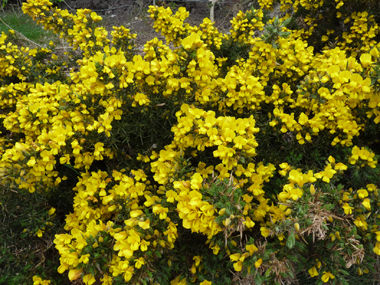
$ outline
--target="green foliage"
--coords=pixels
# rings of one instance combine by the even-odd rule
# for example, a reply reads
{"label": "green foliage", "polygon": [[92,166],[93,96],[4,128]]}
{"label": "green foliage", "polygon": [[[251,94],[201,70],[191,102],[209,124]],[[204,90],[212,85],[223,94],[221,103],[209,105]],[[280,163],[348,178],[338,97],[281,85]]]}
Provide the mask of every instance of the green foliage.
{"label": "green foliage", "polygon": [[286,38],[292,33],[283,31],[283,28],[286,28],[289,23],[291,22],[292,18],[289,18],[284,21],[280,23],[279,18],[277,17],[276,16],[272,24],[267,24],[264,29],[263,35],[261,37],[263,41],[270,44],[275,48],[279,48],[278,44],[275,42],[277,42],[279,38]]}
{"label": "green foliage", "polygon": [[[2,222],[2,230],[0,234],[0,284],[29,284],[35,274],[45,278],[55,280],[55,284],[63,284],[69,282],[67,276],[61,275],[55,270],[59,265],[59,258],[58,253],[53,244],[54,235],[62,230],[62,222],[57,221],[57,216],[62,217],[71,210],[63,208],[61,204],[69,205],[73,198],[63,197],[57,199],[55,191],[48,192],[44,190],[40,192],[32,194],[16,189],[6,187],[2,187],[0,198],[0,218]],[[57,211],[51,215],[48,213],[52,206],[56,207]],[[39,237],[39,233],[44,236],[44,238]],[[61,199],[66,199],[66,203]]]}

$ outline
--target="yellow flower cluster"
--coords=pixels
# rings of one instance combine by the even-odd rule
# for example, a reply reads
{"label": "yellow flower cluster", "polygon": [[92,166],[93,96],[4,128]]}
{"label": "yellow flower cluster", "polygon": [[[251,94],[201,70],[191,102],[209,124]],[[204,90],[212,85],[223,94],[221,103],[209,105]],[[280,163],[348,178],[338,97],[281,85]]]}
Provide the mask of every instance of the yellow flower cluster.
{"label": "yellow flower cluster", "polygon": [[160,31],[165,37],[168,43],[173,42],[174,46],[179,46],[181,40],[188,35],[191,30],[191,27],[188,23],[184,24],[184,20],[189,16],[189,14],[184,7],[180,7],[177,12],[173,15],[173,13],[169,7],[167,8],[154,6],[150,6],[148,12],[150,13],[150,17],[155,21],[153,27],[158,32]]}
{"label": "yellow flower cluster", "polygon": [[[48,0],[42,0],[40,1],[30,1],[23,5],[23,12],[29,15],[40,24],[42,24],[46,29],[51,30],[58,34],[72,45],[74,49],[80,49],[86,57],[87,56],[94,55],[96,52],[101,50],[111,42],[108,38],[108,32],[102,27],[96,27],[96,23],[100,22],[103,18],[88,9],[78,9],[76,15],[71,14],[66,10],[54,7],[52,3]],[[131,50],[134,47],[133,40],[137,36],[130,33],[130,30],[123,27],[115,27],[114,31],[111,32],[112,42],[116,48],[125,48],[125,51]]]}
{"label": "yellow flower cluster", "polygon": [[350,28],[350,32],[345,32],[342,34],[343,40],[339,42],[339,46],[343,49],[348,51],[352,53],[353,55],[362,53],[363,52],[369,52],[371,48],[377,44],[374,38],[380,33],[380,28],[374,19],[373,15],[369,16],[367,11],[361,13],[353,12],[350,17],[347,17],[344,22],[347,23],[353,21],[353,23]]}
{"label": "yellow flower cluster", "polygon": [[[322,0],[314,0],[310,1],[304,0],[300,0],[299,3],[299,5],[308,10],[315,9],[317,9],[322,6],[324,1]],[[296,4],[295,6],[297,6]]]}
{"label": "yellow flower cluster", "polygon": [[8,36],[4,33],[2,33],[0,39],[0,63],[1,61],[0,76],[3,77],[9,77],[16,76],[22,80],[24,79],[23,72],[19,69],[15,63],[16,60],[23,60],[23,53],[19,50],[17,46],[9,42],[8,45],[7,40]]}
{"label": "yellow flower cluster", "polygon": [[264,26],[262,19],[264,15],[262,10],[257,11],[253,9],[245,13],[241,11],[236,15],[232,21],[231,19],[232,28],[230,31],[233,41],[239,41],[243,43],[248,43],[254,36],[256,31],[262,31]]}
{"label": "yellow flower cluster", "polygon": [[15,107],[20,96],[28,94],[27,93],[27,92],[31,86],[31,85],[26,82],[23,82],[19,83],[11,83],[0,87],[0,99],[1,97],[0,104],[1,108],[5,109],[8,108],[13,108]]}
{"label": "yellow flower cluster", "polygon": [[[280,38],[278,44],[280,48],[275,48],[270,43],[266,43],[257,38],[251,41],[253,46],[249,54],[249,58],[244,67],[256,76],[260,78],[260,83],[265,87],[269,82],[273,82],[273,89],[277,89],[277,82],[287,78],[287,80],[296,81],[303,77],[310,68],[312,57],[313,59],[313,51],[312,47],[308,47],[305,42],[295,38],[289,37],[288,39]],[[279,99],[287,100],[285,99],[276,97],[275,93],[273,98],[266,98],[266,102],[281,102]]]}
{"label": "yellow flower cluster", "polygon": [[240,156],[248,157],[252,157],[256,156],[255,149],[258,145],[253,135],[260,131],[255,127],[255,121],[252,116],[247,119],[238,119],[231,117],[221,117],[215,118],[215,113],[211,111],[207,112],[201,109],[192,108],[187,105],[182,105],[181,110],[177,114],[179,124],[171,129],[175,135],[174,140],[175,144],[181,149],[191,148],[195,149],[194,155],[198,151],[204,151],[206,147],[211,147],[215,146],[218,148],[213,153],[214,157],[218,157],[222,162],[221,167],[226,169],[219,171],[223,173],[237,166],[238,162]]}
{"label": "yellow flower cluster", "polygon": [[205,18],[201,24],[199,25],[199,29],[198,29],[201,33],[202,34],[201,38],[207,46],[211,49],[219,50],[222,44],[223,34],[219,32],[215,26],[215,22],[212,22],[209,18]]}
{"label": "yellow flower cluster", "polygon": [[[371,69],[372,57],[378,58],[378,52],[375,47],[370,54],[363,54],[360,58],[361,64],[352,57],[347,59],[343,57],[340,51],[336,49],[325,53],[319,58],[316,56],[314,66],[318,68],[310,73],[305,77],[296,102],[291,96],[293,91],[284,82],[282,90],[274,84],[274,92],[270,98],[266,99],[266,102],[275,101],[276,107],[273,112],[274,118],[270,124],[274,127],[278,126],[283,133],[290,132],[296,133],[296,137],[299,143],[311,142],[312,136],[316,136],[322,130],[327,129],[334,137],[331,143],[333,145],[339,144],[350,146],[354,137],[359,135],[364,126],[355,116],[353,110],[367,106],[373,110],[368,112],[368,117],[378,113],[377,108],[377,93],[370,90],[371,80],[369,77],[364,78],[366,70]],[[292,108],[301,108],[305,110],[299,116],[298,120],[294,117],[294,113],[284,113],[283,109],[278,107],[281,103]],[[375,123],[379,122],[376,115]],[[328,63],[333,60],[336,64]]]}
{"label": "yellow flower cluster", "polygon": [[169,191],[165,194],[169,197],[174,197],[177,203],[177,209],[184,228],[189,229],[193,232],[199,232],[207,235],[209,239],[222,230],[219,225],[215,221],[215,211],[214,206],[202,199],[202,195],[199,191],[202,186],[203,178],[199,173],[195,173],[192,177],[191,181],[178,181],[174,182],[174,187],[177,191],[177,193]]}
{"label": "yellow flower cluster", "polygon": [[52,8],[53,3],[48,0],[41,0],[37,1],[30,1],[23,5],[23,12],[31,16],[38,23],[43,25],[47,30],[51,30],[67,40],[75,49],[80,49],[87,56],[93,54],[104,46],[108,45],[110,41],[107,37],[107,31],[102,27],[96,27],[95,23],[103,20],[100,16],[88,9],[79,9],[76,15],[71,14],[67,10],[63,10],[59,8]]}
{"label": "yellow flower cluster", "polygon": [[134,47],[134,40],[137,36],[137,34],[132,34],[130,33],[130,29],[128,29],[122,26],[120,27],[115,27],[114,25],[112,33],[111,31],[112,40],[112,44],[117,48],[115,49],[122,48],[123,48],[125,53],[126,52],[132,50]]}
{"label": "yellow flower cluster", "polygon": [[149,9],[150,17],[155,20],[153,27],[158,32],[165,36],[166,40],[168,43],[172,42],[174,46],[178,47],[181,43],[181,40],[193,33],[197,33],[201,35],[201,38],[207,46],[211,49],[219,50],[222,43],[223,35],[214,27],[215,23],[206,17],[198,27],[189,25],[183,21],[188,17],[189,14],[184,7],[180,7],[174,15],[171,14],[173,13],[169,7],[167,8],[154,6],[150,6]]}
{"label": "yellow flower cluster", "polygon": [[[20,47],[12,42],[17,40],[17,37],[13,30],[10,30],[6,33],[2,32],[0,38],[0,59],[1,65],[0,69],[1,81],[5,86],[2,86],[2,93],[4,97],[4,102],[1,104],[6,104],[9,99],[16,99],[7,92],[13,92],[9,89],[13,87],[12,83],[15,83],[16,88],[21,91],[26,87],[28,81],[33,81],[35,75],[32,75],[32,70],[41,68],[46,70],[47,73],[57,73],[61,68],[58,64],[53,67],[54,71],[50,69],[51,65],[51,61],[47,59],[45,63],[41,62],[38,58],[44,57],[52,52],[49,48],[38,48],[32,49],[22,46]],[[42,78],[40,73],[36,79],[39,82]],[[15,104],[15,101],[11,100],[10,105]],[[52,58],[56,57],[52,54]],[[5,90],[8,94],[4,94]],[[63,63],[62,66],[66,64],[67,63]],[[19,80],[15,80],[16,77]]]}
{"label": "yellow flower cluster", "polygon": [[[355,191],[351,188],[346,191],[342,191],[342,197],[341,201],[343,210],[346,215],[352,215],[354,220],[354,224],[358,227],[357,228],[366,233],[366,238],[372,238],[373,242],[376,246],[372,250],[378,255],[380,255],[380,249],[378,226],[376,223],[372,224],[372,222],[368,219],[373,210],[374,206],[375,208],[379,202],[379,190],[377,185],[373,184],[367,184],[365,188],[362,188]],[[369,212],[369,214],[364,214],[365,212]]]}
{"label": "yellow flower cluster", "polygon": [[[357,12],[356,9],[361,9],[369,7],[375,3],[369,0],[360,3],[353,0],[338,0],[334,1],[312,0],[280,0],[280,10],[285,12],[300,13],[300,9],[303,11],[302,16],[297,19],[300,28],[297,33],[304,39],[313,39],[313,44],[318,44],[316,37],[319,37],[318,40],[322,39],[322,43],[326,43],[324,49],[329,49],[331,46],[336,45],[345,50],[349,54],[355,56],[364,52],[368,52],[376,43],[375,38],[379,32],[379,26],[374,19],[374,15],[369,15],[368,11]],[[258,2],[262,9],[272,10],[276,1],[270,0],[260,0]],[[331,30],[331,26],[335,20],[336,29]],[[319,13],[322,9],[329,13]],[[341,27],[336,26],[336,22],[340,22]],[[317,34],[322,34],[322,38]]]}
{"label": "yellow flower cluster", "polygon": [[375,157],[375,153],[372,152],[364,148],[365,147],[360,148],[356,146],[355,145],[352,149],[352,154],[349,159],[349,163],[352,164],[360,164],[360,167],[363,167],[367,165],[372,168],[375,168],[378,162],[374,157]]}
{"label": "yellow flower cluster", "polygon": [[[112,284],[112,278],[121,275],[127,283],[133,277],[135,268],[140,269],[145,263],[143,255],[151,248],[156,250],[174,247],[174,243],[177,237],[177,231],[176,224],[172,223],[168,215],[168,209],[159,204],[160,198],[148,191],[145,183],[147,178],[142,169],[130,171],[134,178],[114,170],[110,178],[106,172],[101,171],[89,173],[83,173],[75,189],[76,193],[74,200],[74,212],[67,216],[65,229],[72,233],[56,235],[55,244],[61,255],[61,265],[57,271],[61,273],[69,269],[69,277],[71,281],[78,279],[84,270],[80,264],[89,264],[94,256],[88,253],[88,248],[101,250],[102,244],[106,244],[109,252],[107,262],[103,265],[107,267],[108,273],[103,272],[103,284]],[[123,209],[128,211],[129,219],[124,221],[125,226],[119,226],[110,221],[119,215]],[[159,232],[150,226],[160,220],[167,225],[167,231]],[[95,276],[91,274],[83,275],[83,281],[87,284],[94,284]],[[150,208],[153,214],[148,215],[140,209]],[[115,240],[113,248],[109,243]],[[143,207],[138,204],[145,200]],[[111,183],[115,186],[110,187]]]}
{"label": "yellow flower cluster", "polygon": [[260,6],[262,9],[271,10],[273,9],[273,0],[258,0],[258,2],[260,5]]}
{"label": "yellow flower cluster", "polygon": [[147,61],[151,61],[160,59],[161,57],[165,57],[171,52],[170,48],[163,44],[164,43],[156,38],[154,38],[146,43],[144,46],[144,52],[145,54],[144,59]]}

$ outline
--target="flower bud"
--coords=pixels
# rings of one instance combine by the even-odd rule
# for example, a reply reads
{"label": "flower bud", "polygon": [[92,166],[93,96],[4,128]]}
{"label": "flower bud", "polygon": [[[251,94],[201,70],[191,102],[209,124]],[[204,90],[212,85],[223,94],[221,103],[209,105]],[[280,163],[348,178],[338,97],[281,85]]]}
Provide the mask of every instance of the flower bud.
{"label": "flower bud", "polygon": [[315,195],[315,189],[314,185],[311,185],[310,188],[310,193],[313,195]]}

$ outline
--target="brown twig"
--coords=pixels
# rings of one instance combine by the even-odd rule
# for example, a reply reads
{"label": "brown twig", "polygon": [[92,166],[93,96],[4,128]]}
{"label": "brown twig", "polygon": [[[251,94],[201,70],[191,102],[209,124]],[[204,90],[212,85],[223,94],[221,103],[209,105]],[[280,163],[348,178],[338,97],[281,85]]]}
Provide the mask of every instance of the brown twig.
{"label": "brown twig", "polygon": [[61,47],[54,47],[54,49],[71,49],[74,47],[70,46],[65,46]]}
{"label": "brown twig", "polygon": [[217,29],[223,29],[223,26],[226,20],[229,19],[230,19],[230,13],[232,13],[232,10],[229,10],[227,14],[221,22],[222,23],[220,23],[217,25],[216,26]]}
{"label": "brown twig", "polygon": [[75,9],[74,9],[70,6],[69,6],[65,0],[61,1],[64,2],[64,3],[71,11],[75,11]]}

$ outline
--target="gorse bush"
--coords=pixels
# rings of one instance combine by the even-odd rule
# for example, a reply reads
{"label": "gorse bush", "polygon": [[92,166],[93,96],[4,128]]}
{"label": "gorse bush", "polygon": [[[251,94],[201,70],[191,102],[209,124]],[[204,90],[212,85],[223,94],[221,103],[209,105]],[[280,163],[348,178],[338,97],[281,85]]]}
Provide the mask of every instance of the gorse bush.
{"label": "gorse bush", "polygon": [[[54,240],[56,255],[52,251],[49,265],[43,258],[32,270],[26,265],[23,277],[4,279],[10,284],[63,284],[63,276],[89,284],[236,284],[247,282],[254,284],[290,284],[306,273],[317,284],[347,284],[352,271],[374,277],[377,257],[380,253],[379,205],[380,177],[378,162],[380,147],[378,137],[380,117],[380,53],[378,16],[369,14],[379,8],[376,1],[326,1],[281,1],[281,9],[288,12],[284,17],[265,20],[263,10],[242,11],[231,21],[232,27],[229,34],[220,33],[211,21],[206,18],[198,27],[184,23],[189,13],[182,7],[174,14],[169,8],[150,6],[149,11],[155,29],[165,36],[167,43],[154,39],[144,44],[144,56],[136,54],[134,42],[136,35],[123,27],[115,27],[110,34],[98,25],[102,17],[87,9],[78,10],[75,15],[53,6],[48,0],[27,1],[22,10],[46,29],[58,34],[74,47],[72,52],[60,53],[53,47],[32,49],[14,44],[16,37],[11,31],[0,36],[0,66],[2,122],[0,177],[3,188],[1,205],[12,229],[35,241]],[[35,198],[34,211],[21,208],[29,196]],[[263,9],[273,7],[273,1],[258,1]],[[1,259],[7,274],[12,274],[9,263]],[[16,216],[25,218],[21,223],[13,224]],[[2,236],[0,241],[5,244],[10,237]]]}

